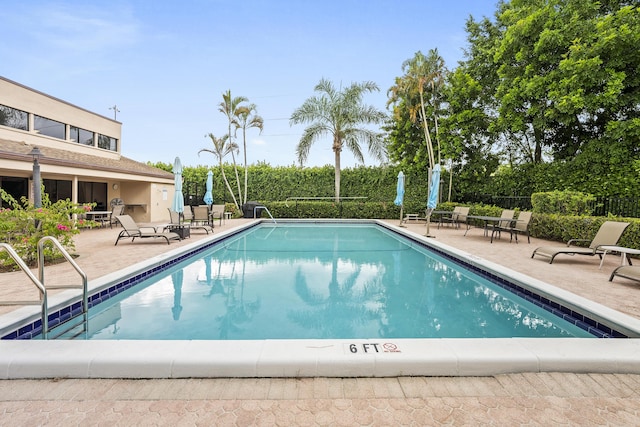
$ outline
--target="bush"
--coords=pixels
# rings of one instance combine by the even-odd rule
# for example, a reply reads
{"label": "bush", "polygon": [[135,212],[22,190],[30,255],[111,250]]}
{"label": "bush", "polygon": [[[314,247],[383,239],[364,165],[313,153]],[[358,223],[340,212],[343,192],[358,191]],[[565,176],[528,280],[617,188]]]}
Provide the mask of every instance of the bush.
{"label": "bush", "polygon": [[574,215],[590,215],[593,213],[589,207],[595,200],[595,196],[574,191],[564,191],[557,191],[537,193],[532,194],[531,200],[534,213],[555,214]]}
{"label": "bush", "polygon": [[[79,232],[78,226],[93,226],[96,222],[90,221],[74,223],[73,214],[82,214],[91,209],[91,205],[79,206],[75,205],[68,200],[61,200],[52,204],[43,192],[43,207],[37,209],[23,197],[21,205],[10,195],[0,188],[0,196],[11,208],[0,208],[0,241],[9,244],[29,267],[37,265],[37,245],[40,239],[45,236],[51,236],[57,239],[68,252],[75,249],[73,236]],[[1,251],[0,256],[0,269],[16,269],[15,263],[6,251]],[[50,245],[45,245],[45,260],[50,260],[60,256],[59,252]]]}

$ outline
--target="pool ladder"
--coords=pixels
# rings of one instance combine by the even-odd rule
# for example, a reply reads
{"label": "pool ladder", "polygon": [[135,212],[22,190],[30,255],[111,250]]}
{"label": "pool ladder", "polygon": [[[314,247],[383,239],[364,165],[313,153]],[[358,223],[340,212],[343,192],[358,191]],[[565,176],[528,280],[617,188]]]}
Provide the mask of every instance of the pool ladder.
{"label": "pool ladder", "polygon": [[[79,322],[72,322],[82,315],[82,329],[85,333],[88,329],[88,305],[87,276],[59,242],[58,240],[50,236],[45,236],[39,240],[37,245],[38,265],[38,277],[36,277],[25,263],[10,245],[6,243],[0,243],[0,251],[5,250],[36,287],[40,294],[39,300],[8,300],[0,301],[0,306],[17,306],[40,305],[41,309],[42,335],[42,339],[49,339],[52,332],[55,328],[56,332],[55,338],[79,326]],[[65,284],[45,286],[44,263],[44,243],[51,242],[60,252],[82,278],[82,284]],[[48,291],[55,289],[82,289],[81,312],[68,318],[51,328],[49,328],[48,319],[49,315],[48,298]],[[64,325],[66,328],[59,329]]]}
{"label": "pool ladder", "polygon": [[260,209],[264,210],[266,211],[273,222],[273,223],[277,225],[277,223],[270,212],[266,206],[262,205],[259,205],[254,207],[254,218],[258,217],[257,216],[257,210]]}

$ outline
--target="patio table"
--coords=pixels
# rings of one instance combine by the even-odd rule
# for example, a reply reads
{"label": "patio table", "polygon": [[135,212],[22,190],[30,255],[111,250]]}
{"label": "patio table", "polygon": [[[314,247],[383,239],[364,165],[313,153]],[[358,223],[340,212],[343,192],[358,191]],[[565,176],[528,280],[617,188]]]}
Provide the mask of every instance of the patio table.
{"label": "patio table", "polygon": [[[504,222],[510,223],[518,221],[516,219],[490,216],[474,215],[468,215],[467,218],[469,220],[475,219],[483,222],[484,236],[487,236],[488,232],[488,228],[489,224],[498,225]],[[466,230],[464,235],[465,237],[471,226],[468,221]],[[491,238],[491,244],[493,240],[493,232]]]}
{"label": "patio table", "polygon": [[599,269],[601,269],[605,258],[608,252],[616,252],[620,253],[621,258],[620,263],[621,266],[626,264],[626,261],[628,261],[630,266],[632,263],[628,255],[640,255],[640,250],[620,246],[610,245],[602,245],[597,248],[603,251],[600,264]]}
{"label": "patio table", "polygon": [[103,226],[105,222],[108,222],[111,228],[112,228],[111,217],[112,219],[112,211],[89,211],[87,212],[86,213],[87,219],[93,220],[97,222],[100,222]]}

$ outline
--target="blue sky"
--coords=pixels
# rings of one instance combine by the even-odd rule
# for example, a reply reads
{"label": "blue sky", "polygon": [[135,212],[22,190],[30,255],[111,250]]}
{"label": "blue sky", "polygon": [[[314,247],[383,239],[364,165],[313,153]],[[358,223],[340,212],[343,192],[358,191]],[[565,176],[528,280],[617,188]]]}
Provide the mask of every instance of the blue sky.
{"label": "blue sky", "polygon": [[[197,152],[202,148],[211,148],[208,132],[220,137],[227,132],[226,117],[217,110],[224,91],[230,89],[233,96],[244,96],[257,105],[258,112],[265,120],[264,131],[248,130],[248,163],[264,161],[276,167],[296,164],[295,148],[305,126],[290,127],[289,118],[292,112],[314,93],[313,88],[322,77],[344,86],[354,82],[373,81],[381,88],[379,93],[366,95],[364,102],[386,111],[387,91],[401,73],[401,64],[419,50],[425,53],[436,47],[449,68],[455,68],[466,45],[465,21],[471,16],[476,20],[493,16],[497,0],[365,0],[319,1],[249,0],[245,1],[191,0],[169,2],[150,0],[68,1],[33,0],[11,3],[0,9],[0,75],[99,114],[113,118],[114,111],[109,107],[118,106],[117,120],[122,122],[122,154],[135,160],[172,163],[176,155],[188,166],[218,164],[214,155]],[[314,143],[306,166],[334,165],[331,138]],[[344,150],[342,157],[342,168],[358,165],[352,155]],[[367,156],[365,165],[377,164]]]}

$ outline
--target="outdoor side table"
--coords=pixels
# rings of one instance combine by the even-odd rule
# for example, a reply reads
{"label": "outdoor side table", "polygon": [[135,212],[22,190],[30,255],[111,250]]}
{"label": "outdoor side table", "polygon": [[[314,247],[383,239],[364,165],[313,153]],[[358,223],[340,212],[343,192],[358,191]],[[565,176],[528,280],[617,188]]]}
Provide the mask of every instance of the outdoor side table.
{"label": "outdoor side table", "polygon": [[170,232],[173,232],[179,235],[181,240],[183,240],[188,237],[190,237],[190,228],[189,226],[177,225],[170,225],[168,228]]}
{"label": "outdoor side table", "polygon": [[[619,252],[621,257],[620,265],[625,265],[629,255],[640,255],[640,250],[618,246],[612,245],[604,245],[599,247],[603,252],[601,260],[599,269],[601,269],[606,255],[609,252]],[[629,259],[629,265],[631,262]]]}

